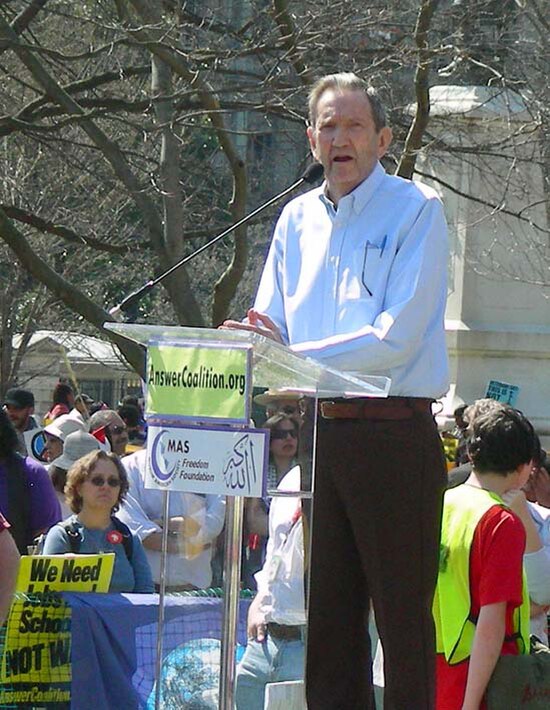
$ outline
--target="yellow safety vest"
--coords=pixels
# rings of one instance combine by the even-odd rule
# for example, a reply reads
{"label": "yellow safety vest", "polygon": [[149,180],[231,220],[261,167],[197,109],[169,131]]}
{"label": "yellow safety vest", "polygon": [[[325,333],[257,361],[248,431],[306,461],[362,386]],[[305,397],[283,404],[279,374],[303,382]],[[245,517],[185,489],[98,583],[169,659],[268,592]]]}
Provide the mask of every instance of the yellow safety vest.
{"label": "yellow safety vest", "polygon": [[[505,503],[496,493],[466,485],[461,485],[447,491],[444,498],[439,571],[433,607],[436,635],[436,653],[443,653],[448,664],[457,664],[469,657],[473,641],[477,619],[471,618],[471,605],[469,575],[470,571],[470,552],[476,527],[483,515],[494,505],[505,507]],[[529,628],[530,608],[525,573],[523,573],[523,600],[521,606],[514,610],[514,637],[518,643],[519,654],[529,653]]]}

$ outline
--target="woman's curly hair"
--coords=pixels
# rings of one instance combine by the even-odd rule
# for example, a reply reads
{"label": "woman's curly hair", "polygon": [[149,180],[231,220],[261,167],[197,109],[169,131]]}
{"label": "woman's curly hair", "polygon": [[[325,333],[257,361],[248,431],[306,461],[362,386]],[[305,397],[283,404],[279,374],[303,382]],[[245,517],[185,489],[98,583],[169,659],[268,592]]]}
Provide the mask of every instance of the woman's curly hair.
{"label": "woman's curly hair", "polygon": [[83,500],[78,492],[78,488],[92,475],[99,460],[105,460],[112,461],[116,467],[119,475],[121,484],[119,490],[119,494],[117,502],[113,508],[113,512],[117,511],[129,488],[129,483],[127,473],[119,458],[115,454],[101,450],[96,450],[84,456],[74,463],[68,471],[64,490],[66,502],[74,513],[78,513],[82,510]]}

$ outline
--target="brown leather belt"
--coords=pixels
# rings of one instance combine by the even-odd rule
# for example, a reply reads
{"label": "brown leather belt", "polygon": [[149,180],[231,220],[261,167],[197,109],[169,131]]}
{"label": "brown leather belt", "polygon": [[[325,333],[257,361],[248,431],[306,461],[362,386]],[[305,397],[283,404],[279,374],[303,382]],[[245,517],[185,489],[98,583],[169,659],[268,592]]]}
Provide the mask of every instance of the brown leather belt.
{"label": "brown leather belt", "polygon": [[303,628],[302,626],[291,626],[283,625],[272,622],[267,622],[267,631],[270,636],[275,639],[288,641],[301,640]]}
{"label": "brown leather belt", "polygon": [[320,414],[325,419],[361,419],[384,420],[402,420],[411,418],[416,413],[431,414],[431,406],[434,400],[430,398],[398,397],[389,397],[385,399],[374,399],[355,400],[347,402],[343,400],[337,401],[324,401],[320,403]]}

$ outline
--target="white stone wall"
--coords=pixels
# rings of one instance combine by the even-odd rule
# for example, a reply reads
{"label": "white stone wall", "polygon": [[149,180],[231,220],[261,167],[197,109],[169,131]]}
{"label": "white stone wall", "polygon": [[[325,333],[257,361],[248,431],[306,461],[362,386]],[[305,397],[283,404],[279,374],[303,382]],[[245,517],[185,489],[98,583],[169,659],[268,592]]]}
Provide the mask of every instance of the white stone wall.
{"label": "white stone wall", "polygon": [[[550,447],[550,243],[542,175],[540,167],[540,138],[533,120],[516,94],[487,87],[434,87],[431,92],[432,114],[429,130],[433,136],[450,147],[450,151],[435,143],[418,162],[418,170],[439,179],[431,183],[442,193],[450,229],[449,292],[446,321],[453,387],[445,403],[444,417],[449,417],[458,398],[467,403],[485,395],[488,380],[499,380],[520,386],[517,405],[531,420],[541,435],[545,444]],[[502,210],[522,215],[523,220]]]}

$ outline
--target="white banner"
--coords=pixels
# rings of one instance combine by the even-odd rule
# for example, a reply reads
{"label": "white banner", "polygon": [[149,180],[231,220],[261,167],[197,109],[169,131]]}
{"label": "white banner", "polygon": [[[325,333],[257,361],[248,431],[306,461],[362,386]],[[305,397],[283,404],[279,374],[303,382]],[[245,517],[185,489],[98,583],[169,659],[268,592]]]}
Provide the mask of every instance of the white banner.
{"label": "white banner", "polygon": [[45,456],[45,435],[43,429],[38,428],[23,432],[28,457],[29,456],[42,464],[47,464]]}
{"label": "white banner", "polygon": [[265,484],[269,447],[269,431],[259,429],[232,429],[217,427],[184,427],[149,425],[148,432],[146,488],[156,488],[205,494],[257,497],[265,495]]}

